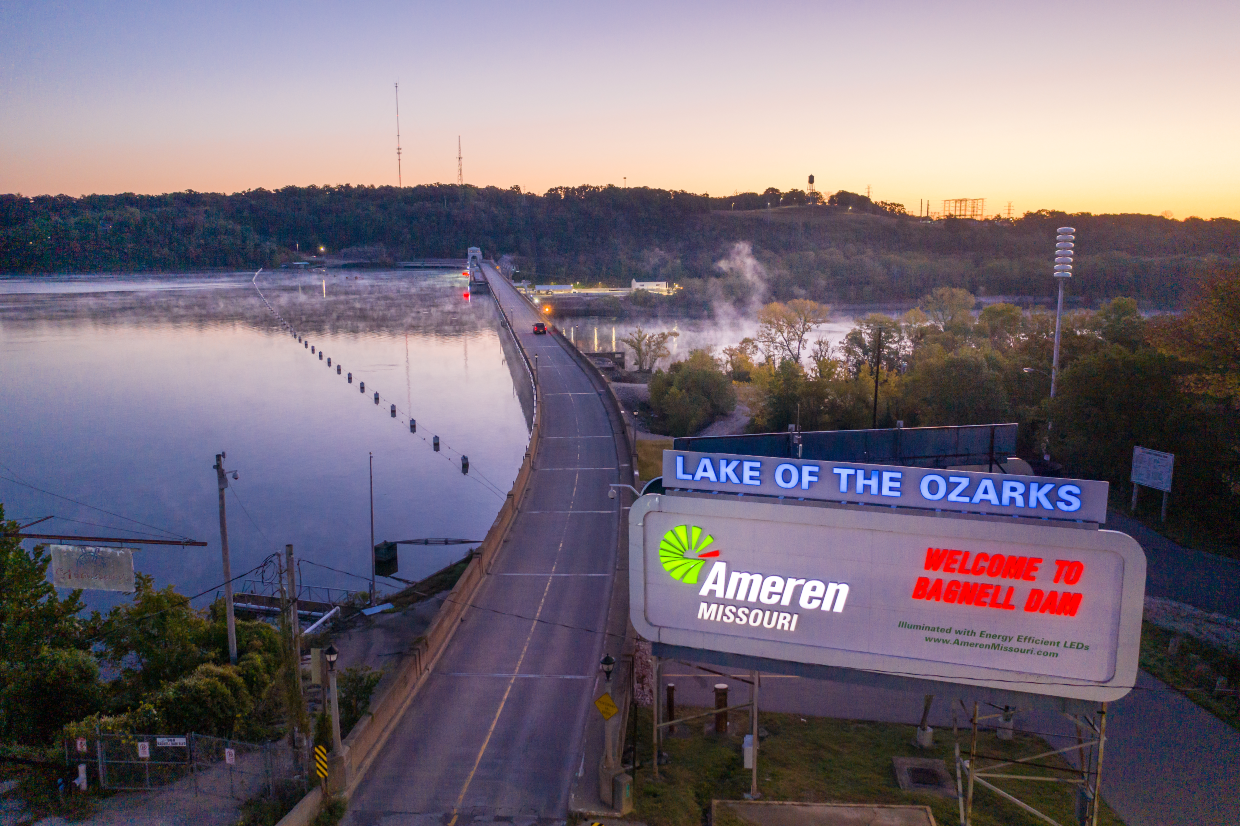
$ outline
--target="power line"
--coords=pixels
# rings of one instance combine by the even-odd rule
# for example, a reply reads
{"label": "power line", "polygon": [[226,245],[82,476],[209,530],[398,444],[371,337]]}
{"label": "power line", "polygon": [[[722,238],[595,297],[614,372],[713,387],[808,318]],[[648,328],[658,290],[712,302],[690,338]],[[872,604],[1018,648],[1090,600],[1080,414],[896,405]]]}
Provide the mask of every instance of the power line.
{"label": "power line", "polygon": [[[120,514],[85,503],[38,487],[22,481],[18,478],[12,478],[0,476],[0,478],[22,486],[87,508],[153,529],[161,533],[180,539],[188,539],[187,536],[124,516]],[[14,477],[19,476],[8,465],[0,461],[0,465]]]}

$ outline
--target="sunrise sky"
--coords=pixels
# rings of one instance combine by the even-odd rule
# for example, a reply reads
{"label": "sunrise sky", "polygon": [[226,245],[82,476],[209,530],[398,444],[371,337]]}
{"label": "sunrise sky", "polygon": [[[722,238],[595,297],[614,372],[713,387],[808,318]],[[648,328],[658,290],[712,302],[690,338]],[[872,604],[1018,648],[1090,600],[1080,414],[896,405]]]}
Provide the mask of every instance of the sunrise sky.
{"label": "sunrise sky", "polygon": [[988,212],[1046,209],[1240,217],[1240,4],[1233,0],[1161,2],[746,2],[521,3],[517,2],[73,2],[13,0],[0,6],[0,192],[43,194],[238,190],[312,184],[396,184],[394,82],[399,80],[404,183],[455,182],[457,135],[463,141],[465,182],[542,191],[552,186],[613,183],[725,194],[749,190],[803,188],[810,172],[822,191],[866,191],[916,210],[920,198],[986,197]]}

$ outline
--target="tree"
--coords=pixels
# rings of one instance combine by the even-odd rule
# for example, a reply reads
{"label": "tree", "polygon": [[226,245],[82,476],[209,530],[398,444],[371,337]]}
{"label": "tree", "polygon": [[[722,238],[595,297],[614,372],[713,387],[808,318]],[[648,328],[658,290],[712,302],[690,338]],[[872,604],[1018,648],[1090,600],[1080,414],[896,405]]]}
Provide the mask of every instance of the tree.
{"label": "tree", "polygon": [[976,298],[966,290],[948,287],[937,287],[928,295],[923,297],[919,306],[941,329],[946,329],[950,326],[971,322],[971,312],[976,302]]}
{"label": "tree", "polygon": [[759,328],[756,335],[756,341],[769,360],[780,361],[787,359],[799,364],[810,334],[814,329],[827,321],[830,313],[830,307],[811,300],[795,299],[785,304],[776,301],[767,305],[758,312]]}
{"label": "tree", "polygon": [[724,371],[732,381],[743,382],[749,382],[755,366],[755,360],[758,350],[757,346],[752,338],[744,337],[736,346],[723,348]]}
{"label": "tree", "polygon": [[1010,344],[1020,331],[1023,315],[1019,307],[1008,303],[998,303],[985,306],[979,314],[977,325],[978,330],[990,339],[992,346],[1001,347]]}
{"label": "tree", "polygon": [[1096,323],[1101,337],[1107,342],[1135,350],[1144,343],[1145,321],[1138,308],[1136,300],[1128,297],[1117,297],[1102,305],[1096,315]]}
{"label": "tree", "polygon": [[905,377],[902,396],[902,408],[908,412],[906,418],[916,420],[920,426],[989,424],[1008,420],[1010,411],[1001,376],[980,353],[968,349],[944,354],[933,354],[915,361],[913,367]]}
{"label": "tree", "polygon": [[650,405],[658,417],[657,427],[668,435],[679,436],[690,435],[711,422],[729,413],[736,407],[736,393],[731,382],[706,350],[694,350],[686,360],[672,364],[667,372],[660,370],[655,372],[650,381]]}
{"label": "tree", "polygon": [[875,361],[875,345],[881,348],[879,355],[879,368],[888,371],[899,371],[902,366],[905,342],[902,324],[883,314],[874,313],[857,320],[856,325],[845,337],[841,350],[844,363],[853,377],[859,377],[868,364],[872,369]]}
{"label": "tree", "polygon": [[671,339],[680,335],[675,331],[667,331],[656,333],[648,333],[639,326],[627,336],[619,339],[633,350],[635,366],[638,372],[649,372],[658,361],[670,355],[670,349],[666,343]]}
{"label": "tree", "polygon": [[1154,326],[1152,339],[1160,350],[1180,357],[1192,365],[1192,372],[1182,380],[1185,389],[1195,394],[1229,400],[1234,409],[1240,409],[1240,267],[1233,266],[1229,269],[1216,269],[1205,277],[1187,312],[1177,318],[1161,318]]}
{"label": "tree", "polygon": [[42,744],[66,722],[96,710],[102,697],[98,666],[86,650],[84,627],[78,616],[83,608],[80,591],[75,590],[62,600],[46,577],[51,558],[42,544],[27,552],[14,534],[20,529],[16,522],[4,520],[0,503],[0,644],[0,738],[35,745]]}

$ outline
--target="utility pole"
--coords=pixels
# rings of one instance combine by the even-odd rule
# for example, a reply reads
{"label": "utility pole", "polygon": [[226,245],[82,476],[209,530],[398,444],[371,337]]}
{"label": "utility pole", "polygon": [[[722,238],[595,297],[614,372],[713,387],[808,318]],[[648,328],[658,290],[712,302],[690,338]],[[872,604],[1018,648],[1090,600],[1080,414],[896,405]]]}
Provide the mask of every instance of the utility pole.
{"label": "utility pole", "polygon": [[882,327],[876,328],[874,354],[874,392],[873,415],[872,428],[877,430],[877,410],[879,386],[879,374],[881,362],[882,344]]}
{"label": "utility pole", "polygon": [[293,544],[285,544],[285,560],[290,626],[290,635],[292,647],[293,666],[298,697],[302,696],[300,673],[301,656],[300,651],[300,625],[298,607],[298,596],[293,548]]}
{"label": "utility pole", "polygon": [[373,479],[373,452],[369,452],[370,504],[370,555],[372,563],[372,573],[370,585],[370,605],[375,604],[376,578],[374,551],[375,544],[374,523]]}
{"label": "utility pole", "polygon": [[463,174],[462,157],[460,136],[458,134],[458,187],[463,186]]}
{"label": "utility pole", "polygon": [[224,586],[227,633],[230,663],[236,665],[238,660],[233,600],[233,591],[226,520],[225,501],[225,491],[228,485],[223,463],[226,454],[222,451],[216,457],[214,468],[217,472],[219,504],[219,510],[223,571],[225,582]]}
{"label": "utility pole", "polygon": [[401,149],[400,136],[399,113],[399,84],[395,82],[396,110],[396,152],[398,163],[398,188],[403,188],[403,181],[401,171]]}

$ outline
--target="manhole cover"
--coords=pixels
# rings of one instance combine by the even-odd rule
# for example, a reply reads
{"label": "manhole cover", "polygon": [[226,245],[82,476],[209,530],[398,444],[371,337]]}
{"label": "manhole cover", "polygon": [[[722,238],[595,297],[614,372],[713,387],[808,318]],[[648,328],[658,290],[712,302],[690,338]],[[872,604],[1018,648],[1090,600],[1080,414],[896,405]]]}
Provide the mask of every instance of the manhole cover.
{"label": "manhole cover", "polygon": [[923,767],[910,767],[908,770],[909,781],[915,786],[922,786],[937,787],[942,784],[942,779],[937,771],[932,769]]}

